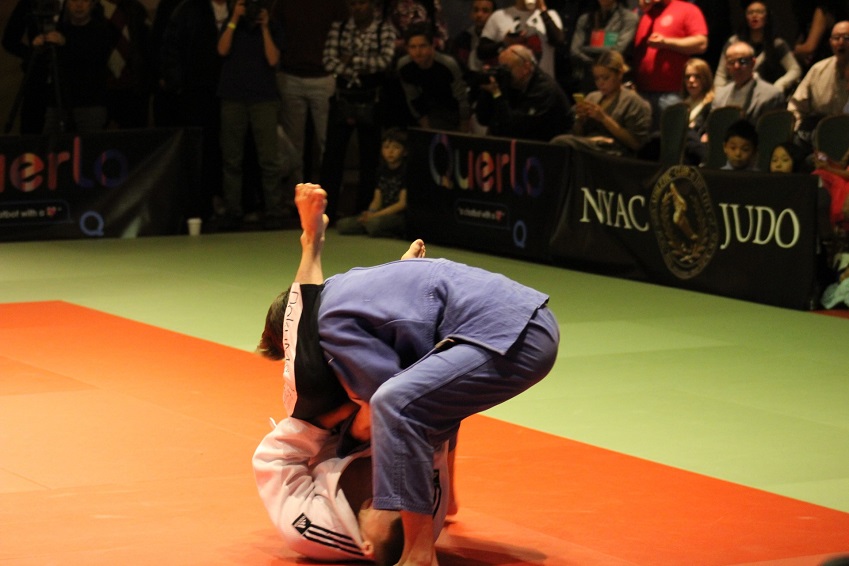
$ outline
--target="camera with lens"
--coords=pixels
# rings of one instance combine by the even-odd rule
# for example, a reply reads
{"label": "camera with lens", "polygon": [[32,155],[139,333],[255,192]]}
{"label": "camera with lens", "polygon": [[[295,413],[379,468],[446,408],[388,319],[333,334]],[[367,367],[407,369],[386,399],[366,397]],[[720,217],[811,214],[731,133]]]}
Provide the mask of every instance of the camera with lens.
{"label": "camera with lens", "polygon": [[493,66],[476,73],[477,85],[485,85],[490,83],[490,78],[494,78],[499,87],[504,88],[509,85],[510,79],[510,72],[508,68],[499,65],[497,66]]}
{"label": "camera with lens", "polygon": [[261,11],[269,8],[269,4],[268,0],[245,0],[245,12],[244,17],[247,22],[253,24],[259,19]]}

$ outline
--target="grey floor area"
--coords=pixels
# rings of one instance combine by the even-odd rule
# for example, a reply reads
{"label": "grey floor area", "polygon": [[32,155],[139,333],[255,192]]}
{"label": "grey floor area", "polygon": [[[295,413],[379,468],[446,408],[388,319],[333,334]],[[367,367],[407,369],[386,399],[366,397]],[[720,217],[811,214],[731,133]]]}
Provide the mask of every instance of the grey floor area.
{"label": "grey floor area", "polygon": [[[849,320],[777,308],[444,247],[428,246],[428,256],[448,258],[495,271],[547,292],[563,331],[559,358],[551,375],[525,394],[488,412],[489,416],[619,452],[849,512]],[[286,231],[116,240],[0,243],[0,302],[62,300],[240,349],[254,350],[269,302],[293,277],[299,256],[298,231]],[[356,266],[380,263],[399,257],[406,247],[405,242],[329,234],[323,267],[328,275]]]}

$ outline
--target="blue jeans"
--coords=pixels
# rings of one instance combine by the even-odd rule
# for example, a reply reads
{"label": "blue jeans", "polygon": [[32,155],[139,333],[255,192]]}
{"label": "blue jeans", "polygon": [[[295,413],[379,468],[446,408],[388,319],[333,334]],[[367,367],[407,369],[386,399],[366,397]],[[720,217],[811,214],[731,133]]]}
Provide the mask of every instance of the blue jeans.
{"label": "blue jeans", "polygon": [[250,127],[255,142],[259,164],[262,174],[262,185],[266,216],[282,216],[283,212],[282,162],[277,131],[277,118],[280,104],[278,100],[250,103],[225,99],[221,101],[221,132],[220,136],[223,162],[223,185],[222,190],[228,215],[237,218],[242,217],[242,180],[245,137]]}

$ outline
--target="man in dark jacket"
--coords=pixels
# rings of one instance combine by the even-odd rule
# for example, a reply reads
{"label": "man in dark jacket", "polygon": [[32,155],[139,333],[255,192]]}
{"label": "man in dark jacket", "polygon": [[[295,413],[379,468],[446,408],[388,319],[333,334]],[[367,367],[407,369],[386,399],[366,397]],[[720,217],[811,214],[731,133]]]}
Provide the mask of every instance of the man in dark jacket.
{"label": "man in dark jacket", "polygon": [[570,101],[555,80],[537,67],[532,51],[523,45],[510,45],[499,54],[500,71],[505,75],[501,81],[492,76],[487,84],[482,85],[475,114],[480,123],[489,127],[488,135],[543,141],[548,141],[554,137],[571,130]]}

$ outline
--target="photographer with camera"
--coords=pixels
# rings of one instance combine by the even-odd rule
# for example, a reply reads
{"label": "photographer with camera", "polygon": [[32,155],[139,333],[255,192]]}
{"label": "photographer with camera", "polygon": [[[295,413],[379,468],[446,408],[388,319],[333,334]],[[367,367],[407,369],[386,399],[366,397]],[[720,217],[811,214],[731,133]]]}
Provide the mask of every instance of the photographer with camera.
{"label": "photographer with camera", "polygon": [[106,85],[108,74],[107,60],[117,38],[99,10],[95,10],[95,0],[66,0],[63,14],[57,23],[55,29],[45,26],[42,32],[33,39],[32,44],[35,49],[56,50],[53,64],[57,69],[49,76],[47,88],[50,96],[45,114],[44,133],[48,134],[68,132],[87,133],[101,130],[105,127],[107,118],[106,101]]}
{"label": "photographer with camera", "polygon": [[280,106],[279,92],[276,81],[276,70],[279,63],[283,39],[282,29],[279,24],[271,20],[266,0],[237,0],[218,42],[218,52],[224,59],[217,93],[221,99],[221,144],[223,163],[223,194],[226,211],[222,218],[216,218],[214,229],[231,230],[240,228],[243,220],[242,199],[242,168],[246,135],[249,129],[253,135],[259,161],[264,201],[264,229],[282,229],[284,222],[283,187],[281,183],[283,163],[278,147],[277,123]]}
{"label": "photographer with camera", "polygon": [[552,77],[537,67],[532,50],[522,45],[510,45],[498,55],[499,66],[485,72],[476,108],[478,122],[489,127],[489,135],[548,142],[551,138],[571,130],[570,104],[567,96]]}

